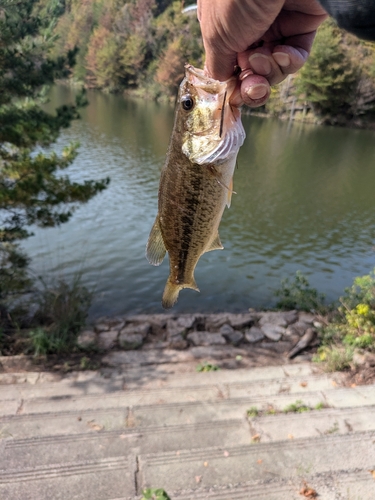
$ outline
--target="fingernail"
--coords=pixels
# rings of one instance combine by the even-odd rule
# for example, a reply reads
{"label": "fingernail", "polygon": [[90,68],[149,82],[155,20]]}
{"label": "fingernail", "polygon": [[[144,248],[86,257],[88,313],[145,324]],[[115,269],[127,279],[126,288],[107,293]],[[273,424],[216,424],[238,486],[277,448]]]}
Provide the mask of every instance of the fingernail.
{"label": "fingernail", "polygon": [[248,89],[246,92],[249,98],[255,100],[263,98],[267,95],[268,90],[268,86],[264,84],[256,84]]}
{"label": "fingernail", "polygon": [[276,52],[272,54],[274,59],[278,65],[282,67],[286,67],[290,66],[291,62],[289,54],[284,53],[280,52]]}
{"label": "fingernail", "polygon": [[270,74],[272,69],[271,63],[268,58],[269,57],[262,55],[264,54],[255,53],[249,57],[249,64],[250,62],[252,68],[255,72],[256,73],[263,76],[266,76]]}

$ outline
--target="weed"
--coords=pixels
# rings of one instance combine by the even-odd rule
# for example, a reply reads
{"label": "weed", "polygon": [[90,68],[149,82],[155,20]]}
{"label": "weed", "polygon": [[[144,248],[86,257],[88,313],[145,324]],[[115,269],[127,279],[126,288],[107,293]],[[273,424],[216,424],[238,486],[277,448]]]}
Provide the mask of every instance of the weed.
{"label": "weed", "polygon": [[283,411],[285,413],[293,413],[291,412],[297,413],[301,413],[309,411],[311,411],[311,408],[304,404],[301,400],[298,400],[294,403],[292,403],[284,408]]}
{"label": "weed", "polygon": [[336,420],[331,428],[329,428],[326,432],[325,430],[325,434],[331,434],[335,433],[339,431],[339,426],[337,421]]}
{"label": "weed", "polygon": [[85,356],[83,356],[80,361],[80,368],[83,370],[87,370],[89,367],[90,363],[90,359]]}
{"label": "weed", "polygon": [[311,287],[306,277],[299,271],[297,271],[293,282],[290,282],[288,278],[281,281],[281,287],[275,291],[275,295],[280,298],[277,304],[278,308],[287,310],[294,309],[298,309],[308,311],[312,310],[321,311],[325,309],[324,302],[324,294],[319,293],[316,289]]}
{"label": "weed", "polygon": [[325,408],[326,408],[326,407],[325,403],[321,402],[320,402],[316,404],[314,408],[316,410],[321,410]]}
{"label": "weed", "polygon": [[69,351],[75,347],[77,337],[81,329],[84,324],[91,301],[92,295],[80,282],[80,277],[78,274],[70,285],[61,279],[55,287],[47,287],[43,282],[44,288],[40,293],[38,309],[34,316],[34,321],[39,327],[30,332],[31,348],[35,355],[66,352]]}
{"label": "weed", "polygon": [[166,493],[164,489],[156,489],[148,488],[142,491],[143,496],[140,500],[171,500],[167,493]]}
{"label": "weed", "polygon": [[259,414],[259,410],[255,407],[254,406],[252,407],[248,410],[247,411],[247,416],[253,418],[258,416]]}
{"label": "weed", "polygon": [[36,356],[44,356],[48,353],[54,350],[54,342],[52,337],[42,328],[37,328],[30,331],[29,335],[31,342],[31,349],[35,357]]}
{"label": "weed", "polygon": [[332,346],[321,346],[318,350],[317,355],[314,356],[313,360],[316,362],[324,362],[326,371],[331,372],[337,371],[341,371],[345,370],[349,368],[352,361],[354,352],[354,348],[350,346],[330,345]]}
{"label": "weed", "polygon": [[276,409],[272,407],[268,407],[266,411],[265,412],[266,415],[275,415],[277,414],[277,410]]}
{"label": "weed", "polygon": [[205,362],[206,363],[201,363],[197,365],[196,370],[198,372],[204,372],[217,371],[221,369],[216,365]]}

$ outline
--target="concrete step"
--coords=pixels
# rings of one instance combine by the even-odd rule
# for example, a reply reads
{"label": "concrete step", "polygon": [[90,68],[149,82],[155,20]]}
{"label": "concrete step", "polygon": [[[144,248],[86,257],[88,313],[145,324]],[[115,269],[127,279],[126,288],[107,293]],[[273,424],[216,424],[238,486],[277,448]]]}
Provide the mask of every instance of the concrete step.
{"label": "concrete step", "polygon": [[16,500],[74,500],[88,500],[130,499],[135,497],[135,475],[137,466],[135,457],[111,457],[106,459],[66,463],[62,465],[47,465],[19,470],[9,469],[5,471],[0,471],[0,498]]}
{"label": "concrete step", "polygon": [[[240,398],[227,398],[217,387],[213,397],[211,392],[198,391],[192,401],[171,403],[164,403],[163,399],[155,399],[155,394],[149,393],[149,399],[144,395],[136,399],[140,404],[133,406],[125,406],[130,401],[119,394],[97,396],[85,396],[72,400],[59,399],[53,400],[31,400],[29,409],[41,411],[34,413],[23,413],[24,405],[19,408],[16,415],[0,417],[0,437],[22,438],[52,435],[89,433],[98,428],[108,431],[117,430],[132,426],[137,427],[155,426],[155,422],[163,422],[163,425],[179,425],[242,418],[246,415],[247,410],[254,406],[261,410],[273,409],[281,411],[287,406],[301,399],[308,406],[313,407],[320,403],[336,408],[367,406],[375,405],[375,386],[360,386],[355,388],[333,388],[329,390],[313,392],[288,393]],[[48,413],[41,412],[54,409]]]}
{"label": "concrete step", "polygon": [[302,439],[285,442],[263,443],[244,446],[219,447],[195,450],[184,450],[179,453],[174,452],[143,455],[138,456],[139,472],[138,484],[140,488],[150,487],[157,484],[162,478],[170,491],[197,487],[197,477],[201,486],[206,487],[239,483],[247,481],[261,480],[265,481],[276,478],[297,478],[302,479],[312,473],[316,474],[355,469],[367,470],[375,468],[375,432],[351,434],[344,436],[324,436],[312,439]]}
{"label": "concrete step", "polygon": [[247,368],[226,369],[210,372],[196,372],[197,361],[192,366],[179,365],[178,371],[175,365],[166,365],[161,367],[157,365],[123,368],[119,371],[114,369],[97,371],[87,370],[70,372],[64,375],[56,372],[22,372],[0,373],[0,387],[12,384],[23,384],[28,383],[32,385],[40,383],[49,383],[63,381],[85,382],[103,379],[124,380],[128,383],[152,387],[158,387],[161,382],[166,381],[173,386],[185,386],[187,378],[195,379],[194,385],[198,385],[204,376],[207,383],[211,379],[222,381],[250,381],[295,376],[306,376],[323,373],[319,366],[301,362],[293,364]]}
{"label": "concrete step", "polygon": [[184,425],[166,426],[162,425],[139,429],[135,428],[126,428],[116,431],[106,431],[100,430],[89,433],[49,436],[27,439],[5,439],[0,446],[0,469],[19,469],[29,467],[38,467],[46,465],[89,460],[99,460],[108,457],[121,457],[137,453],[152,453],[183,450],[183,449],[212,447],[217,445],[226,446],[252,443],[248,422],[244,419]]}
{"label": "concrete step", "polygon": [[[272,396],[280,394],[296,394],[328,390],[338,386],[334,379],[326,375],[282,378],[269,380],[265,379],[250,382],[242,381],[234,381],[230,383],[210,383],[193,386],[180,387],[144,388],[125,390],[111,390],[107,392],[95,393],[60,394],[64,386],[57,385],[55,394],[53,394],[53,387],[49,387],[46,395],[43,391],[43,386],[38,387],[38,391],[28,391],[24,398],[18,399],[16,405],[14,400],[7,400],[7,406],[0,410],[0,416],[9,415],[11,410],[18,414],[66,411],[73,410],[113,408],[150,404],[163,404],[168,403],[201,401],[263,396]],[[9,390],[8,396],[12,395]],[[76,387],[78,392],[81,390]]]}
{"label": "concrete step", "polygon": [[347,434],[355,432],[375,431],[375,406],[369,406],[367,407],[347,408],[343,409],[339,408],[334,408],[319,410],[315,410],[302,413],[292,414],[281,414],[270,416],[262,416],[249,419],[252,431],[252,435],[258,435],[261,442],[281,441],[288,439],[303,438],[333,434]]}
{"label": "concrete step", "polygon": [[375,405],[375,385],[352,388],[333,388],[324,391],[310,392],[283,393],[271,396],[262,396],[256,395],[246,398],[223,398],[215,400],[181,403],[175,403],[155,405],[138,405],[129,409],[129,417],[135,426],[147,426],[156,421],[162,422],[166,425],[182,424],[215,420],[239,418],[243,417],[250,408],[255,407],[259,410],[267,410],[271,408],[281,412],[289,405],[299,400],[312,408],[321,403],[332,408],[363,407]]}
{"label": "concrete step", "polygon": [[308,475],[303,478],[281,479],[274,478],[264,482],[259,481],[242,483],[235,485],[231,484],[220,487],[200,488],[188,491],[178,491],[170,493],[172,500],[201,500],[205,499],[218,500],[301,500],[305,498],[301,492],[302,488],[307,486],[315,490],[321,500],[372,500],[374,496],[374,480],[368,470],[357,470],[341,471],[334,473],[324,473],[312,476]]}
{"label": "concrete step", "polygon": [[320,378],[334,380],[340,376],[323,374],[317,369],[308,364],[295,364],[297,365],[275,366],[261,368],[229,370],[221,370],[212,372],[166,373],[159,369],[143,368],[127,370],[123,373],[110,372],[108,375],[90,371],[85,372],[73,372],[62,377],[56,374],[43,373],[17,374],[0,374],[0,400],[40,398],[64,396],[78,396],[92,394],[104,394],[124,390],[151,390],[167,388],[195,388],[215,385],[242,384],[253,384],[263,380],[263,387],[272,379],[282,386],[285,382],[292,378],[303,380],[307,377]]}

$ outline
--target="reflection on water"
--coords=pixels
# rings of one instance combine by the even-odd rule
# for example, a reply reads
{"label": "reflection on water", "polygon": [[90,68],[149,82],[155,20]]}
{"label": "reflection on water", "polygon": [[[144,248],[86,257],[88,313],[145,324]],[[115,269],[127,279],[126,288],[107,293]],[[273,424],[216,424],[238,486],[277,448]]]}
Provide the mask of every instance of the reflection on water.
{"label": "reflection on water", "polygon": [[[292,124],[246,116],[242,119],[248,136],[240,152],[234,182],[237,195],[233,196],[231,209],[225,211],[220,230],[225,250],[208,253],[200,259],[195,278],[202,293],[183,289],[174,311],[182,312],[193,311],[243,310],[248,307],[272,306],[275,302],[274,290],[279,287],[282,278],[291,277],[300,269],[309,279],[310,284],[326,294],[328,300],[336,300],[355,276],[368,273],[375,265],[375,144],[373,132]],[[77,270],[83,273],[84,282],[97,293],[90,315],[161,311],[160,300],[168,272],[168,259],[159,267],[150,266],[144,256],[145,244],[157,210],[157,194],[160,170],[163,163],[173,122],[172,107],[89,91],[90,104],[82,113],[82,119],[62,134],[57,147],[71,141],[80,141],[80,154],[69,169],[69,175],[77,180],[110,176],[111,183],[108,189],[77,210],[71,221],[59,228],[35,230],[35,235],[23,243],[32,259],[32,267],[36,275],[70,278]],[[72,90],[62,87],[54,90],[52,104],[72,99]]]}

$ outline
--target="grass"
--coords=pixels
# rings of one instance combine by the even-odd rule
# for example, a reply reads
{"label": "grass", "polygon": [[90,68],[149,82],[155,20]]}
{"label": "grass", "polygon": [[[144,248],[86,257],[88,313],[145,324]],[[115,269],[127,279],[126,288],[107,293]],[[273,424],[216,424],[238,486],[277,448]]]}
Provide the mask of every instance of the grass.
{"label": "grass", "polygon": [[251,418],[255,418],[256,417],[259,415],[259,411],[256,407],[252,407],[248,410],[247,411],[247,416]]}
{"label": "grass", "polygon": [[301,413],[309,411],[311,411],[311,408],[303,403],[301,400],[298,400],[294,403],[292,403],[284,408],[283,411],[285,413]]}
{"label": "grass", "polygon": [[144,490],[143,491],[141,500],[171,500],[167,493],[166,493],[164,489],[158,489],[148,488]]}
{"label": "grass", "polygon": [[46,286],[43,282],[43,289],[40,291],[38,299],[38,308],[34,316],[34,321],[38,326],[29,332],[29,341],[30,339],[29,351],[36,356],[45,355],[55,353],[64,353],[69,352],[75,349],[78,335],[84,325],[91,302],[92,294],[81,283],[81,276],[77,275],[70,284],[63,280],[61,280],[53,286]]}
{"label": "grass", "polygon": [[205,362],[197,365],[196,370],[198,372],[205,372],[216,371],[220,370],[219,366]]}
{"label": "grass", "polygon": [[259,416],[270,415],[275,415],[283,413],[302,413],[315,410],[318,411],[328,407],[327,406],[326,403],[322,402],[317,403],[314,407],[309,406],[305,404],[302,400],[296,400],[295,402],[288,405],[282,410],[278,410],[271,406],[264,410],[260,410],[254,406],[249,409],[246,413],[248,418],[255,418]]}

